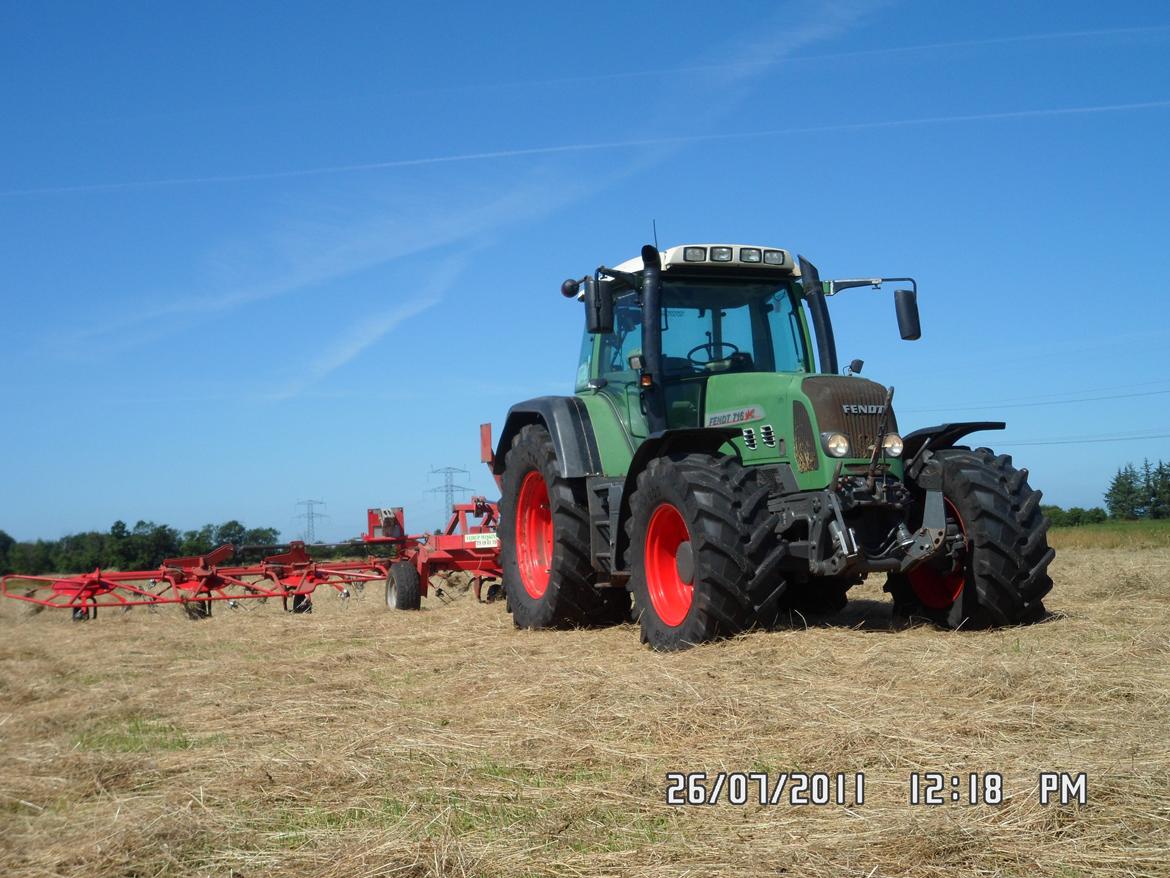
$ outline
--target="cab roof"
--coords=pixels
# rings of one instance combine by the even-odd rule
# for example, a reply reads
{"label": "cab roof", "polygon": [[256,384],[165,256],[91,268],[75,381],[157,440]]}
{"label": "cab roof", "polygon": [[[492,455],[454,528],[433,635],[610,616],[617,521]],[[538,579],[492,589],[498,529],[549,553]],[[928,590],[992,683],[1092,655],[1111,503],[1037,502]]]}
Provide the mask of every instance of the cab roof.
{"label": "cab roof", "polygon": [[[699,243],[678,245],[659,252],[663,271],[668,271],[673,268],[742,269],[773,271],[791,276],[800,277],[800,271],[789,251],[778,248],[747,244]],[[615,270],[630,272],[642,271],[644,267],[643,258],[639,255],[616,266]]]}

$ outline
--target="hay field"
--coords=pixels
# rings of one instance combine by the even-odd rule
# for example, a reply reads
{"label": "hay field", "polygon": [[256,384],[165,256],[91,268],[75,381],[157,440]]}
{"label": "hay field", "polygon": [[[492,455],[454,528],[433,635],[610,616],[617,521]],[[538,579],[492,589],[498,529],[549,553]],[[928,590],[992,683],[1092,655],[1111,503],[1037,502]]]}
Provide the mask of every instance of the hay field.
{"label": "hay field", "polygon": [[1098,524],[1053,528],[1049,532],[1049,544],[1058,549],[1069,548],[1087,549],[1102,548],[1137,550],[1156,548],[1170,548],[1170,519],[1130,521],[1109,521]]}
{"label": "hay field", "polygon": [[[680,654],[654,655],[640,647],[633,627],[577,632],[516,632],[500,604],[479,605],[468,599],[410,614],[388,614],[375,588],[347,605],[325,594],[312,617],[289,617],[270,604],[189,623],[179,612],[108,614],[82,625],[6,600],[0,615],[0,876],[322,875],[587,876],[1170,875],[1170,548],[1132,554],[1106,549],[1064,549],[1054,567],[1053,620],[1031,628],[985,633],[891,630],[880,585],[867,583],[845,613],[811,629],[754,634]],[[666,806],[664,773],[670,770],[865,771],[866,802],[857,806]],[[1007,801],[999,806],[907,805],[908,773],[917,770],[1003,772]],[[1038,805],[1037,776],[1041,769],[1088,772],[1087,806]]]}

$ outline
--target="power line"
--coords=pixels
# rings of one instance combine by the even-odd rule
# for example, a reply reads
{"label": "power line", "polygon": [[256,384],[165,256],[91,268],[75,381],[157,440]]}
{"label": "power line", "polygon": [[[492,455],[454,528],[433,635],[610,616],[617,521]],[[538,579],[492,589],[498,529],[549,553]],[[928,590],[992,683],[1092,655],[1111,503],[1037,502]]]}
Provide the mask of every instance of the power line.
{"label": "power line", "polygon": [[315,526],[318,519],[327,519],[328,515],[316,511],[316,506],[326,506],[324,501],[310,499],[298,501],[296,505],[305,507],[306,511],[295,516],[305,520],[304,541],[309,544],[314,544],[316,540]]}
{"label": "power line", "polygon": [[1108,393],[1114,391],[1128,391],[1138,388],[1151,387],[1157,385],[1165,385],[1170,383],[1170,379],[1163,378],[1154,381],[1138,382],[1127,382],[1123,384],[1086,388],[1076,391],[1067,391],[1035,395],[1029,395],[1017,397],[1006,397],[987,405],[1018,402],[1028,403],[1043,400],[1048,400],[1066,397],[1076,394],[1099,393]]}
{"label": "power line", "polygon": [[1089,444],[1111,442],[1139,441],[1144,440],[1170,438],[1170,433],[1133,436],[1118,436],[1098,438],[1091,438],[1056,440],[1026,440],[1016,441],[1006,440],[997,442],[996,446],[1032,446]]}
{"label": "power line", "polygon": [[1159,390],[1136,393],[1099,396],[1060,400],[1011,403],[991,402],[979,405],[960,407],[941,407],[898,410],[908,413],[919,413],[943,411],[981,411],[990,407],[1005,408],[1018,408],[1083,403],[1087,402],[1133,398],[1170,394],[1170,390]]}

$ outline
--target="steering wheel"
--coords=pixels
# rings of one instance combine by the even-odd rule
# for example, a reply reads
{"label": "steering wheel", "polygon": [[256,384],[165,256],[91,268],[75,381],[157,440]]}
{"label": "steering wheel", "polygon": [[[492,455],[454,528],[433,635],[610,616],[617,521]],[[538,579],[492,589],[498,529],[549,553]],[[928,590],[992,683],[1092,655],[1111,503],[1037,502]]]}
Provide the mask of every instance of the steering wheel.
{"label": "steering wheel", "polygon": [[[740,353],[738,346],[727,342],[708,342],[697,345],[687,353],[687,359],[697,367],[703,367],[713,362],[725,360],[736,354]],[[706,351],[708,355],[706,360],[697,359],[694,355],[700,351]],[[729,349],[730,353],[726,356],[715,356],[716,348],[722,353],[723,349]]]}

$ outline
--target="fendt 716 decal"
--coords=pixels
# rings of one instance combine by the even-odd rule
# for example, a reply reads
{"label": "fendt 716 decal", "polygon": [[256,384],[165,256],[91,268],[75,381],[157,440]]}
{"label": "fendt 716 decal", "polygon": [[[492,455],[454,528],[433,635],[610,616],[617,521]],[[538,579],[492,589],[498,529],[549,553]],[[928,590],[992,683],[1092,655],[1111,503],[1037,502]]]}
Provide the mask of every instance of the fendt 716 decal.
{"label": "fendt 716 decal", "polygon": [[759,405],[754,405],[730,411],[708,414],[706,421],[706,427],[712,427],[729,426],[765,418],[765,409]]}

